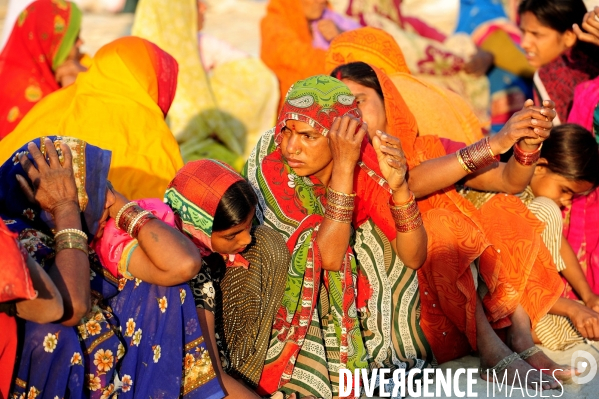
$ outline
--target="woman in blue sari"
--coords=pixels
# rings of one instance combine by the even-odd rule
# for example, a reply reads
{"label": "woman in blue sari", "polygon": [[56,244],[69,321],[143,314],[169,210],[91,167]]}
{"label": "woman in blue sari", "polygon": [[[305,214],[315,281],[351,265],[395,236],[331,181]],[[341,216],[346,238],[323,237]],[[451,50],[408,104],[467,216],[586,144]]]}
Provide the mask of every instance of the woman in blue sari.
{"label": "woman in blue sari", "polygon": [[[202,265],[196,248],[180,233],[168,225],[172,220],[172,213],[152,201],[131,203],[113,190],[107,179],[111,153],[72,138],[54,137],[50,139],[39,139],[20,149],[0,167],[0,215],[28,251],[51,275],[65,300],[65,316],[57,322],[43,325],[24,321],[23,347],[17,362],[12,393],[15,398],[109,398],[116,392],[120,397],[185,398],[220,398],[224,396],[207,353],[193,302],[185,299],[191,292],[185,283]],[[60,248],[61,239],[52,233],[68,228],[85,232],[90,239],[79,248],[76,243]],[[115,216],[125,216],[127,211],[131,234],[124,238],[113,229]],[[128,259],[129,269],[117,269],[122,258]],[[80,235],[70,229],[65,234]],[[33,188],[24,176],[33,181]]]}

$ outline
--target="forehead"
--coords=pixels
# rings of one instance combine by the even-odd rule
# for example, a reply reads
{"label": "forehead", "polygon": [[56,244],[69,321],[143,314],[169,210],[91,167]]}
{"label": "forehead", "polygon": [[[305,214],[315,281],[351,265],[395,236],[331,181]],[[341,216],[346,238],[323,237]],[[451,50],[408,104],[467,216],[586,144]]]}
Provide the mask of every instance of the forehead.
{"label": "forehead", "polygon": [[309,124],[305,122],[290,119],[286,121],[285,126],[290,130],[304,133],[307,132],[312,132],[316,133],[316,129]]}
{"label": "forehead", "polygon": [[553,30],[553,29],[541,23],[536,16],[536,15],[529,11],[527,11],[521,15],[520,26],[523,29],[546,30]]}
{"label": "forehead", "polygon": [[592,189],[593,187],[592,183],[585,181],[580,181],[570,180],[564,177],[559,175],[553,174],[553,179],[555,183],[565,188],[569,189],[572,193],[577,194],[583,193],[588,191]]}

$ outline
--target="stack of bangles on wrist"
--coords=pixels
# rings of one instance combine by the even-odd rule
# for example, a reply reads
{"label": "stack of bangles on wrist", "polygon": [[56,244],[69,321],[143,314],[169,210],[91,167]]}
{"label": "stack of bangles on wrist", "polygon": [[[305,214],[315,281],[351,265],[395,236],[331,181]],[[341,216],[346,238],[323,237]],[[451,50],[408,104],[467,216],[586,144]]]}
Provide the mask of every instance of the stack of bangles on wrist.
{"label": "stack of bangles on wrist", "polygon": [[115,223],[118,228],[128,233],[133,238],[137,238],[140,231],[143,226],[153,219],[158,219],[149,211],[144,210],[134,202],[129,202],[120,209],[115,219]]}
{"label": "stack of bangles on wrist", "polygon": [[353,210],[354,210],[355,194],[347,194],[336,191],[329,187],[327,190],[327,203],[325,209],[325,217],[333,221],[349,224],[352,222]]}
{"label": "stack of bangles on wrist", "polygon": [[464,170],[469,174],[495,163],[497,161],[489,143],[489,137],[485,137],[477,142],[456,152],[457,159]]}
{"label": "stack of bangles on wrist", "polygon": [[414,230],[422,226],[423,222],[420,212],[413,193],[411,193],[408,202],[401,204],[395,204],[391,196],[389,203],[390,208],[395,225],[396,231],[404,233]]}
{"label": "stack of bangles on wrist", "polygon": [[542,144],[535,150],[531,152],[526,152],[521,149],[517,142],[513,147],[513,154],[516,161],[522,165],[526,166],[530,166],[536,164],[540,157]]}
{"label": "stack of bangles on wrist", "polygon": [[88,256],[88,238],[86,233],[78,229],[67,228],[69,229],[64,229],[57,232],[54,237],[56,246],[56,252],[66,249],[77,249],[83,252]]}

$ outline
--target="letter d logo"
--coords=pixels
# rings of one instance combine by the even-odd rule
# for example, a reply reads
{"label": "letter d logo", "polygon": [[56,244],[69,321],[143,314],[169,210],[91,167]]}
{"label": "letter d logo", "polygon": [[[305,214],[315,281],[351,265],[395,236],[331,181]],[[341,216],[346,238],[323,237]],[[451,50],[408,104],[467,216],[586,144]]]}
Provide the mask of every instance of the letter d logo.
{"label": "letter d logo", "polygon": [[[573,376],[572,380],[578,384],[585,384],[593,380],[597,373],[597,369],[598,367],[596,359],[592,355],[586,351],[579,350],[573,353],[571,359],[571,367],[576,368],[583,372],[583,375],[586,370],[589,370],[587,374],[583,377],[579,376]],[[586,359],[581,361],[580,358]]]}

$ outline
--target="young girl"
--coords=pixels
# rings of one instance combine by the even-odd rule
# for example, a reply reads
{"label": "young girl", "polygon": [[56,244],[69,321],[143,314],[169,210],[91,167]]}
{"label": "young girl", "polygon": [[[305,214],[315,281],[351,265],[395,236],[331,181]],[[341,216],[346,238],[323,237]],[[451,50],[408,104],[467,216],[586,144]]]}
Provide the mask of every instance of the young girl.
{"label": "young girl", "polygon": [[[574,198],[590,193],[599,183],[599,151],[597,143],[590,132],[577,124],[563,124],[552,129],[550,137],[544,142],[539,159],[529,186],[520,196],[522,200],[535,215],[547,225],[542,235],[545,244],[551,252],[558,270],[568,283],[564,296],[573,290],[583,302],[560,298],[550,310],[548,315],[539,322],[535,330],[535,341],[553,350],[564,350],[586,339],[599,340],[599,295],[592,290],[583,270],[587,266],[579,263],[574,252],[562,233],[562,218],[561,209],[570,207]],[[488,193],[482,194],[469,191],[463,191],[467,197],[479,207],[495,194]]]}
{"label": "young girl", "polygon": [[187,163],[177,174],[166,191],[165,200],[176,215],[176,224],[198,247],[202,255],[202,269],[190,282],[202,330],[209,336],[208,348],[228,397],[260,398],[253,390],[260,379],[269,343],[274,316],[281,304],[290,257],[289,252],[281,235],[266,226],[252,226],[257,200],[255,193],[249,183],[226,165],[215,160],[206,159]]}

